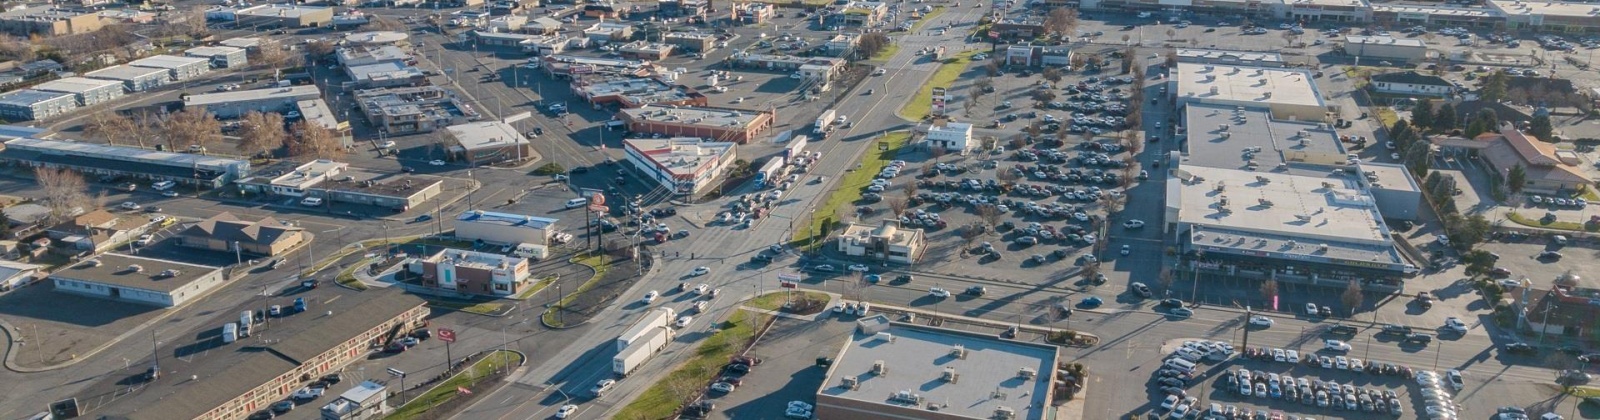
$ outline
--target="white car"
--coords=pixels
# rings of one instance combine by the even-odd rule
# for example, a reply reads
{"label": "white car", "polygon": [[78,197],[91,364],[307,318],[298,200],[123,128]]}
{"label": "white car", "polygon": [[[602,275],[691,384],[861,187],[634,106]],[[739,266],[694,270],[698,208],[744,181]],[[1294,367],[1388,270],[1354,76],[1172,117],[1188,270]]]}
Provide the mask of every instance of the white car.
{"label": "white car", "polygon": [[733,384],[726,382],[718,382],[710,386],[710,390],[723,393],[728,393],[732,392],[736,388]]}
{"label": "white car", "polygon": [[870,270],[869,266],[862,264],[852,264],[847,267],[847,270],[857,272],[866,272]]}
{"label": "white car", "polygon": [[307,387],[295,391],[291,396],[291,399],[296,400],[308,400],[321,397],[325,393],[325,388]]}
{"label": "white car", "polygon": [[1461,372],[1455,369],[1448,370],[1445,375],[1449,384],[1454,390],[1459,391],[1464,388],[1464,383]]}
{"label": "white car", "polygon": [[180,194],[177,192],[172,190],[167,190],[161,194],[165,197],[176,197]]}
{"label": "white car", "polygon": [[1128,229],[1135,229],[1143,227],[1145,224],[1145,222],[1141,220],[1135,219],[1133,220],[1129,220],[1124,223],[1123,226]]}
{"label": "white car", "polygon": [[1274,321],[1268,317],[1262,316],[1252,316],[1249,320],[1250,325],[1265,327],[1271,327],[1274,325]]}
{"label": "white car", "polygon": [[1445,320],[1444,329],[1461,334],[1465,334],[1468,330],[1468,326],[1457,317],[1449,317]]}
{"label": "white car", "polygon": [[140,246],[147,246],[151,243],[153,239],[153,235],[148,234],[144,234],[139,236],[137,240],[135,241],[135,245]]}
{"label": "white car", "polygon": [[142,208],[139,204],[132,202],[125,202],[120,205],[121,209],[132,210],[136,210]]}
{"label": "white car", "polygon": [[1351,346],[1347,343],[1339,340],[1327,339],[1325,343],[1324,349],[1328,351],[1341,352],[1347,352],[1351,350]]}
{"label": "white car", "polygon": [[434,159],[436,160],[433,160],[429,161],[429,165],[434,166],[443,166],[447,163],[443,160]]}
{"label": "white car", "polygon": [[692,321],[692,316],[682,316],[677,319],[675,323],[675,327],[682,328],[687,327]]}
{"label": "white car", "polygon": [[382,148],[386,149],[393,148],[397,145],[395,141],[389,140],[391,141],[385,141],[381,143],[380,143],[379,147]]}
{"label": "white car", "polygon": [[694,293],[698,295],[705,295],[709,293],[710,289],[709,285],[702,283],[695,287]]}
{"label": "white car", "polygon": [[653,303],[660,295],[659,291],[652,290],[647,292],[645,296],[641,299],[641,302],[646,304]]}
{"label": "white car", "polygon": [[1286,350],[1286,361],[1290,363],[1297,363],[1301,360],[1298,351],[1294,350]]}
{"label": "white car", "polygon": [[1314,303],[1307,303],[1305,306],[1306,315],[1311,316],[1316,316],[1318,313],[1318,306]]}
{"label": "white car", "polygon": [[1161,408],[1168,410],[1173,410],[1181,401],[1178,396],[1174,395],[1168,395],[1165,400],[1161,404]]}
{"label": "white car", "polygon": [[1350,358],[1349,361],[1350,363],[1349,370],[1354,371],[1360,372],[1365,370],[1365,364],[1361,359],[1357,358]]}
{"label": "white car", "polygon": [[938,287],[933,287],[929,289],[929,295],[937,298],[947,298],[951,296],[951,294],[948,290]]}
{"label": "white car", "polygon": [[577,405],[568,404],[563,406],[559,408],[555,415],[555,418],[560,419],[565,419],[575,414],[578,409]]}
{"label": "white car", "polygon": [[690,274],[693,276],[701,276],[709,273],[710,269],[705,266],[701,266],[695,268]]}
{"label": "white car", "polygon": [[1131,246],[1126,244],[1121,247],[1120,251],[1120,255],[1122,255],[1126,256],[1131,254]]}
{"label": "white car", "polygon": [[1337,369],[1342,370],[1349,370],[1350,366],[1349,360],[1344,356],[1337,356],[1335,359],[1335,365]]}

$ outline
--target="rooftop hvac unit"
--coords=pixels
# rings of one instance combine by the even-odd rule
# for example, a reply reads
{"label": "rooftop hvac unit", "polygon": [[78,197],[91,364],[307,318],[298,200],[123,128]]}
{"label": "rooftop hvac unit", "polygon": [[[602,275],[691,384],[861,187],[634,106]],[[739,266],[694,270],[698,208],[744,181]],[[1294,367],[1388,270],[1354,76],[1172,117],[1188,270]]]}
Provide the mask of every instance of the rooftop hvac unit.
{"label": "rooftop hvac unit", "polygon": [[1255,178],[1259,183],[1266,184],[1270,183],[1270,179],[1266,177],[1262,176],[1256,176]]}
{"label": "rooftop hvac unit", "polygon": [[1288,240],[1290,241],[1287,241],[1286,245],[1290,247],[1294,247],[1297,246],[1297,242],[1293,240]]}
{"label": "rooftop hvac unit", "polygon": [[1299,144],[1303,147],[1309,147],[1310,143],[1308,139],[1306,139],[1302,138],[1299,142]]}
{"label": "rooftop hvac unit", "polygon": [[1273,203],[1269,200],[1265,199],[1258,199],[1259,206],[1260,205],[1264,207],[1272,207]]}
{"label": "rooftop hvac unit", "polygon": [[159,274],[160,277],[175,277],[181,275],[181,271],[176,269],[168,269]]}
{"label": "rooftop hvac unit", "polygon": [[920,404],[922,397],[918,394],[913,393],[909,390],[903,390],[896,393],[891,397],[891,401],[901,402],[913,404]]}
{"label": "rooftop hvac unit", "polygon": [[1229,132],[1225,132],[1221,134],[1221,138],[1226,139],[1230,138],[1231,137],[1231,133]]}
{"label": "rooftop hvac unit", "polygon": [[1218,181],[1215,186],[1215,191],[1225,191],[1225,183],[1221,181]]}
{"label": "rooftop hvac unit", "polygon": [[1323,188],[1327,189],[1331,189],[1335,186],[1330,182],[1322,182],[1321,184]]}
{"label": "rooftop hvac unit", "polygon": [[1329,245],[1325,243],[1321,244],[1319,244],[1319,250],[1322,252],[1328,252],[1329,250]]}
{"label": "rooftop hvac unit", "polygon": [[953,367],[945,367],[941,376],[941,380],[945,382],[952,383],[958,383],[959,375]]}
{"label": "rooftop hvac unit", "polygon": [[1219,131],[1228,131],[1229,129],[1229,125],[1225,123],[1221,123],[1223,124],[1219,124]]}
{"label": "rooftop hvac unit", "polygon": [[1263,85],[1267,84],[1268,83],[1268,79],[1266,78],[1259,78],[1258,80],[1258,84]]}
{"label": "rooftop hvac unit", "polygon": [[841,387],[846,388],[851,390],[855,390],[859,388],[859,379],[855,376],[846,376],[842,378]]}
{"label": "rooftop hvac unit", "polygon": [[1219,202],[1219,206],[1223,208],[1227,208],[1229,204],[1229,199],[1225,196],[1221,196]]}
{"label": "rooftop hvac unit", "polygon": [[1300,130],[1297,132],[1297,136],[1302,138],[1309,137],[1309,134],[1307,130]]}
{"label": "rooftop hvac unit", "polygon": [[1009,407],[1002,406],[996,409],[994,413],[993,418],[997,420],[1014,420],[1016,415],[1014,410]]}
{"label": "rooftop hvac unit", "polygon": [[144,268],[140,265],[136,264],[131,264],[126,267],[127,272],[128,271],[137,272],[142,272]]}
{"label": "rooftop hvac unit", "polygon": [[1219,88],[1216,86],[1211,86],[1209,90],[1209,94],[1216,95],[1220,93]]}
{"label": "rooftop hvac unit", "polygon": [[1025,380],[1029,380],[1034,378],[1037,376],[1037,372],[1034,368],[1023,367],[1018,370],[1017,377]]}
{"label": "rooftop hvac unit", "polygon": [[958,344],[954,344],[949,353],[950,356],[959,359],[965,359],[966,351],[964,345]]}
{"label": "rooftop hvac unit", "polygon": [[1302,222],[1310,222],[1312,219],[1312,217],[1308,215],[1295,215],[1296,219]]}
{"label": "rooftop hvac unit", "polygon": [[[1271,98],[1273,93],[1274,92],[1269,91],[1264,93],[1264,97],[1267,98]],[[1263,80],[1265,80],[1264,78]]]}
{"label": "rooftop hvac unit", "polygon": [[1214,66],[1208,65],[1206,66],[1204,66],[1204,70],[1209,72],[1214,70]]}
{"label": "rooftop hvac unit", "polygon": [[883,376],[887,376],[888,372],[886,363],[882,360],[878,360],[873,363],[872,372],[876,375]]}
{"label": "rooftop hvac unit", "polygon": [[875,335],[877,340],[890,343],[894,343],[894,338],[892,334],[887,332],[880,332]]}
{"label": "rooftop hvac unit", "polygon": [[1326,130],[1330,127],[1325,123],[1318,123],[1317,128],[1320,130]]}

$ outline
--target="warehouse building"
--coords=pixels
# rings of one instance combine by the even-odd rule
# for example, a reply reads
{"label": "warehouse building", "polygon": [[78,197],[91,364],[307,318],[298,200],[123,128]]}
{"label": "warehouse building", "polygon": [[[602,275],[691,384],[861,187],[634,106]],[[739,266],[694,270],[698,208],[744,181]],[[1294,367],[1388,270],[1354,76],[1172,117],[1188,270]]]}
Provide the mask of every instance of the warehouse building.
{"label": "warehouse building", "polygon": [[455,234],[457,238],[499,245],[507,245],[530,244],[540,246],[547,246],[552,236],[556,232],[558,219],[478,210],[464,212],[457,216],[455,224],[456,229]]}
{"label": "warehouse building", "polygon": [[151,181],[172,181],[180,185],[216,188],[250,174],[250,161],[195,154],[166,152],[130,147],[79,142],[22,138],[16,138],[5,142],[5,149],[0,152],[0,161],[31,167],[44,167],[72,169],[89,175],[123,177]]}
{"label": "warehouse building", "polygon": [[1191,104],[1255,107],[1267,107],[1273,119],[1308,121],[1331,121],[1327,101],[1317,89],[1309,70],[1288,68],[1217,65],[1184,62],[1180,62],[1171,74],[1169,85],[1176,101],[1180,106]]}
{"label": "warehouse building", "polygon": [[141,92],[163,86],[172,81],[171,71],[166,69],[139,67],[127,65],[120,65],[90,72],[84,75],[90,78],[122,81],[129,92]]}
{"label": "warehouse building", "polygon": [[160,69],[166,69],[173,81],[182,81],[200,77],[211,70],[210,60],[207,58],[166,55],[156,55],[128,62],[129,66]]}
{"label": "warehouse building", "polygon": [[695,138],[675,138],[671,139],[625,139],[624,143],[627,162],[640,172],[644,178],[655,182],[679,195],[693,195],[709,191],[727,167],[737,160],[736,142],[707,141]]}
{"label": "warehouse building", "polygon": [[78,106],[85,107],[116,100],[124,96],[125,92],[125,85],[121,82],[114,80],[94,79],[79,77],[68,77],[43,83],[35,86],[35,90],[50,92],[70,93],[75,96]]}
{"label": "warehouse building", "polygon": [[856,331],[848,337],[828,368],[822,385],[816,392],[816,418],[873,420],[928,419],[987,419],[1042,420],[1054,418],[1057,349],[1054,345],[1000,339],[991,334],[986,335],[959,330],[891,322],[881,315],[859,319]]}
{"label": "warehouse building", "polygon": [[332,23],[333,15],[333,8],[287,4],[263,4],[235,10],[234,14],[238,27],[267,28],[282,28],[289,29],[326,26]]}
{"label": "warehouse building", "polygon": [[1584,33],[1592,34],[1600,31],[1600,19],[1596,18],[1595,5],[1590,3],[1553,1],[1497,0],[1486,1],[1490,9],[1505,17],[1505,28],[1514,31],[1526,31],[1575,34]]}
{"label": "warehouse building", "polygon": [[426,76],[420,69],[401,62],[383,62],[351,67],[346,67],[346,73],[354,82],[358,88],[366,89],[373,88],[411,86],[421,86],[427,84]]}
{"label": "warehouse building", "polygon": [[0,94],[0,118],[15,121],[42,120],[65,114],[77,109],[79,105],[75,95],[71,93],[24,89]]}
{"label": "warehouse building", "polygon": [[45,5],[7,11],[0,14],[0,31],[24,38],[36,34],[46,36],[61,36],[94,32],[104,27],[103,19],[98,13],[81,11]]}
{"label": "warehouse building", "polygon": [[219,268],[115,253],[107,253],[69,266],[50,275],[55,291],[117,301],[167,308],[179,307],[200,298],[224,284],[226,280],[224,271]]}
{"label": "warehouse building", "polygon": [[184,96],[184,107],[203,107],[208,111],[220,118],[230,119],[239,118],[252,111],[282,113],[295,110],[300,101],[320,99],[321,93],[316,85],[299,85],[286,87],[272,87],[259,89],[209,93]]}
{"label": "warehouse building", "polygon": [[1373,196],[1381,215],[1386,219],[1417,221],[1420,216],[1422,197],[1420,185],[1404,165],[1395,163],[1361,162],[1356,166],[1363,184]]}
{"label": "warehouse building", "polygon": [[[182,363],[181,370],[166,365],[175,361],[162,357],[160,372],[181,372],[145,383],[142,390],[97,408],[97,416],[133,420],[167,420],[174,419],[229,420],[244,418],[286,397],[312,379],[340,370],[350,363],[368,357],[373,349],[424,326],[430,310],[424,301],[395,287],[352,295],[328,304],[327,308],[313,307],[314,312],[272,318],[270,328],[245,340],[225,345],[212,335],[211,350],[194,354]],[[268,299],[269,303],[286,304],[291,302],[281,299]],[[266,310],[264,306],[244,310]]]}
{"label": "warehouse building", "polygon": [[775,111],[755,111],[702,107],[672,107],[657,105],[647,105],[639,108],[624,108],[617,113],[615,118],[632,133],[655,134],[672,137],[695,137],[739,144],[746,144],[771,127],[775,120]]}
{"label": "warehouse building", "polygon": [[520,162],[534,156],[530,141],[510,125],[499,121],[486,121],[462,124],[446,127],[449,137],[455,144],[447,149],[454,158],[473,166],[503,162]]}
{"label": "warehouse building", "polygon": [[1362,60],[1387,61],[1398,63],[1416,63],[1426,60],[1428,55],[1428,48],[1421,39],[1405,38],[1395,38],[1387,36],[1366,36],[1355,35],[1346,37],[1342,47],[1344,54],[1355,56]]}
{"label": "warehouse building", "polygon": [[438,86],[421,86],[419,87],[387,88],[360,90],[355,93],[356,101],[368,123],[389,135],[429,132],[449,126],[467,123],[482,117],[459,99],[450,91]]}
{"label": "warehouse building", "polygon": [[248,58],[247,50],[243,48],[223,46],[203,46],[189,49],[184,54],[189,57],[206,58],[209,62],[211,67],[222,69],[230,69],[248,66]]}

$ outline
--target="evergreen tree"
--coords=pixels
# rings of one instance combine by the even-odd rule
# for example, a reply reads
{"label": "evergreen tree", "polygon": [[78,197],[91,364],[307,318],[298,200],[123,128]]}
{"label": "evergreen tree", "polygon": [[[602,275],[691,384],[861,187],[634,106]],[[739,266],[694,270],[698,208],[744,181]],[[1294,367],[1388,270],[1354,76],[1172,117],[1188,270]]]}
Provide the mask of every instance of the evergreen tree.
{"label": "evergreen tree", "polygon": [[1548,115],[1534,116],[1530,123],[1529,134],[1543,141],[1553,141],[1553,125]]}
{"label": "evergreen tree", "polygon": [[1452,104],[1446,103],[1440,107],[1434,118],[1434,124],[1431,126],[1434,131],[1443,132],[1455,129],[1457,125],[1457,117],[1455,108]]}
{"label": "evergreen tree", "polygon": [[1426,99],[1419,102],[1413,110],[1411,121],[1412,125],[1420,127],[1431,127],[1434,121],[1434,109],[1432,101]]}
{"label": "evergreen tree", "polygon": [[1507,84],[1509,76],[1502,71],[1495,71],[1483,80],[1480,91],[1480,98],[1489,102],[1498,102],[1506,97],[1508,89]]}

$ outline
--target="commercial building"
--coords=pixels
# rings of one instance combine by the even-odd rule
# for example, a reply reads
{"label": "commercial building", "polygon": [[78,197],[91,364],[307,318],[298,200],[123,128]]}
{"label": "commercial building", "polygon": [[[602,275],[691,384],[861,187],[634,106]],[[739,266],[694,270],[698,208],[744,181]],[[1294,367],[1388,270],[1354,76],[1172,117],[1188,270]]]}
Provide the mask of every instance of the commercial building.
{"label": "commercial building", "polygon": [[1389,94],[1436,97],[1450,97],[1456,94],[1458,89],[1455,84],[1439,76],[1420,74],[1414,71],[1379,74],[1370,77],[1370,85],[1376,92]]}
{"label": "commercial building", "polygon": [[625,108],[617,112],[616,117],[631,133],[644,133],[675,137],[695,137],[739,144],[746,144],[771,127],[776,119],[775,111],[755,111],[702,107],[671,107],[656,105],[647,105],[639,108]]}
{"label": "commercial building", "polygon": [[438,196],[442,191],[442,181],[438,179],[403,175],[397,176],[350,171],[345,163],[321,160],[306,163],[282,162],[255,171],[260,175],[248,177],[237,181],[239,189],[245,193],[268,195],[296,199],[315,198],[323,200],[324,204],[343,203],[378,207],[402,212],[415,208],[425,202]]}
{"label": "commercial building", "polygon": [[1492,28],[1504,24],[1506,19],[1504,14],[1492,8],[1470,7],[1456,7],[1440,5],[1403,5],[1379,4],[1373,6],[1373,22],[1389,25],[1393,27],[1403,27],[1409,25],[1440,26],[1479,28]]}
{"label": "commercial building", "polygon": [[309,191],[326,181],[345,177],[344,173],[349,169],[348,164],[329,160],[317,160],[301,164],[290,162],[286,164],[268,166],[257,172],[264,176],[255,176],[237,181],[242,184],[258,184],[261,188],[246,190],[250,192],[291,197],[306,197]]}
{"label": "commercial building", "polygon": [[92,106],[100,103],[109,102],[121,98],[125,92],[125,87],[122,82],[113,80],[93,79],[78,77],[68,77],[47,82],[34,86],[34,90],[49,92],[71,93],[76,100],[78,106]]}
{"label": "commercial building", "polygon": [[1523,187],[1523,191],[1537,193],[1572,193],[1585,188],[1594,188],[1594,181],[1585,174],[1581,157],[1573,151],[1557,149],[1553,144],[1541,141],[1507,123],[1499,128],[1498,133],[1493,132],[1482,134],[1473,139],[1435,137],[1430,140],[1444,151],[1464,153],[1474,152],[1479,156],[1505,180],[1512,168],[1519,166],[1524,168],[1526,183]]}
{"label": "commercial building", "polygon": [[996,337],[964,331],[892,322],[880,315],[857,320],[857,328],[836,356],[817,392],[815,410],[816,418],[874,420],[926,419],[983,419],[1042,420],[1053,418],[1055,388],[1053,379],[1057,374],[1057,349],[1054,345],[1000,339]]}
{"label": "commercial building", "polygon": [[1555,33],[1594,33],[1600,30],[1600,20],[1596,18],[1593,4],[1578,2],[1510,0],[1491,0],[1486,2],[1489,8],[1497,12],[1505,18],[1505,28],[1514,31],[1529,31]]}
{"label": "commercial building", "polygon": [[626,23],[610,22],[599,22],[583,30],[584,35],[592,41],[603,44],[607,43],[624,42],[631,40],[634,32],[634,26]]}
{"label": "commercial building", "polygon": [[62,115],[77,109],[79,105],[75,95],[71,93],[26,89],[0,94],[0,118],[16,121],[33,120],[42,120]]}
{"label": "commercial building", "polygon": [[322,420],[357,420],[380,419],[390,412],[390,408],[387,402],[389,396],[386,384],[371,380],[367,380],[339,395],[337,399],[321,407],[320,411]]}
{"label": "commercial building", "polygon": [[884,220],[878,225],[852,223],[836,238],[837,250],[849,256],[862,257],[900,264],[912,264],[922,257],[926,249],[926,235],[922,229],[903,228],[897,220]]}
{"label": "commercial building", "polygon": [[421,70],[408,64],[397,62],[383,62],[358,66],[346,67],[346,73],[354,82],[358,88],[366,89],[388,87],[418,86],[427,85],[426,74]]}
{"label": "commercial building", "polygon": [[1179,62],[1206,64],[1220,66],[1285,67],[1285,62],[1281,54],[1274,52],[1263,52],[1186,48],[1178,48],[1175,50]]}
{"label": "commercial building", "polygon": [[520,33],[498,32],[483,30],[473,31],[473,35],[478,44],[487,47],[497,47],[522,48],[524,42],[539,36]]}
{"label": "commercial building", "polygon": [[1423,197],[1419,184],[1404,165],[1395,163],[1362,162],[1356,166],[1363,182],[1363,186],[1372,194],[1380,213],[1385,219],[1419,221]]}
{"label": "commercial building", "polygon": [[1371,4],[1366,0],[1287,0],[1289,19],[1301,22],[1343,22],[1350,23],[1371,21],[1372,13]]}
{"label": "commercial building", "polygon": [[5,149],[0,152],[0,161],[32,167],[68,168],[93,176],[125,177],[150,181],[173,181],[178,184],[192,187],[217,188],[250,173],[250,161],[194,154],[165,152],[138,148],[77,142],[26,138],[17,138],[5,142]]}
{"label": "commercial building", "polygon": [[455,234],[457,238],[499,245],[511,245],[528,244],[540,246],[548,246],[551,237],[556,233],[558,219],[516,214],[471,210],[462,213],[455,218]]}
{"label": "commercial building", "polygon": [[574,44],[586,42],[584,38],[569,38],[563,35],[557,34],[550,34],[548,35],[540,34],[538,35],[533,35],[521,42],[521,47],[523,51],[535,56],[542,57],[564,53],[568,47]]}
{"label": "commercial building", "polygon": [[759,25],[768,22],[776,16],[776,6],[770,4],[750,2],[747,3],[735,3],[733,7],[733,19],[736,23],[744,25]]}
{"label": "commercial building", "polygon": [[1070,66],[1073,54],[1071,48],[1060,46],[1012,45],[1006,50],[1006,65],[1018,66],[1066,68]]}
{"label": "commercial building", "polygon": [[1328,105],[1321,93],[1317,90],[1311,73],[1303,69],[1213,65],[1205,64],[1180,62],[1173,71],[1169,83],[1175,99],[1180,105],[1195,104],[1254,107],[1264,106],[1271,110],[1271,115],[1273,119],[1308,121],[1330,121]]}
{"label": "commercial building", "polygon": [[737,52],[731,55],[727,59],[731,66],[736,68],[797,73],[803,78],[808,79],[818,78],[825,81],[842,71],[845,60],[834,57],[804,57]]}
{"label": "commercial building", "polygon": [[671,190],[677,195],[691,195],[709,191],[715,181],[737,158],[736,143],[730,142],[709,141],[698,139],[625,139],[624,143],[627,162],[642,173],[644,178],[654,181]]}
{"label": "commercial building", "polygon": [[350,128],[348,122],[342,122],[338,120],[333,109],[321,98],[297,101],[295,110],[300,113],[302,119],[308,122],[332,131],[340,138],[342,144],[348,145],[352,144]]}
{"label": "commercial building", "polygon": [[288,29],[325,26],[331,24],[335,10],[330,7],[321,7],[290,4],[264,4],[235,10],[234,14],[238,27],[267,28],[284,28]]}
{"label": "commercial building", "polygon": [[489,19],[487,25],[488,31],[509,33],[514,32],[520,32],[529,20],[529,16],[519,15],[505,15]]}
{"label": "commercial building", "polygon": [[521,292],[523,287],[529,284],[529,259],[498,254],[459,249],[444,248],[435,254],[418,259],[408,264],[408,271],[420,275],[424,286],[462,293],[479,295],[502,296],[514,295]]}
{"label": "commercial building", "polygon": [[573,92],[584,100],[596,105],[607,105],[614,104],[623,109],[647,106],[706,106],[709,100],[705,95],[685,85],[669,83],[658,78],[630,78],[618,79],[596,78],[580,78],[574,80],[571,85]]}
{"label": "commercial building", "polygon": [[472,166],[504,162],[520,162],[534,156],[530,141],[510,125],[500,121],[484,121],[448,126],[446,130],[454,144],[448,150],[451,156]]}
{"label": "commercial building", "polygon": [[696,32],[672,32],[664,35],[663,42],[691,52],[708,52],[715,48],[717,40],[717,36],[713,34]]}
{"label": "commercial building", "polygon": [[127,64],[131,66],[167,70],[172,81],[182,81],[200,77],[211,70],[210,58],[164,55],[156,55],[131,61]]}
{"label": "commercial building", "polygon": [[673,51],[675,47],[673,44],[659,43],[644,41],[637,41],[619,45],[617,51],[620,56],[626,59],[646,60],[653,61],[666,59]]}
{"label": "commercial building", "polygon": [[883,21],[889,9],[887,3],[874,1],[849,1],[841,4],[828,7],[834,13],[824,16],[830,26],[843,26],[872,27]]}
{"label": "commercial building", "polygon": [[598,58],[564,55],[543,55],[536,63],[550,76],[554,78],[574,78],[591,74],[603,76],[634,78],[642,78],[657,73],[657,67],[645,61]]}
{"label": "commercial building", "polygon": [[17,36],[25,37],[36,34],[46,36],[61,36],[94,32],[104,27],[103,19],[98,13],[75,10],[45,5],[6,11],[0,14],[0,31]]}
{"label": "commercial building", "polygon": [[47,236],[59,250],[68,255],[99,252],[133,241],[139,236],[151,230],[156,224],[148,215],[136,213],[113,214],[105,210],[93,210],[73,217],[46,229]]}
{"label": "commercial building", "polygon": [[189,57],[204,58],[208,60],[212,68],[229,69],[248,66],[248,59],[246,49],[242,48],[223,46],[202,46],[200,47],[195,47],[185,51],[184,54]]}
{"label": "commercial building", "polygon": [[252,111],[261,112],[284,113],[297,109],[299,101],[321,99],[320,89],[314,85],[298,85],[286,87],[273,87],[258,89],[197,94],[184,97],[184,107],[202,107],[218,117],[230,119],[240,118]]}
{"label": "commercial building", "polygon": [[555,35],[559,33],[563,26],[561,22],[547,16],[541,16],[531,19],[524,28],[524,32],[537,35]]}
{"label": "commercial building", "polygon": [[969,123],[951,122],[947,120],[936,120],[928,129],[924,139],[932,147],[939,148],[959,154],[964,154],[973,147],[972,140],[973,126]]}
{"label": "commercial building", "polygon": [[56,292],[83,295],[96,298],[167,308],[177,307],[202,297],[225,283],[225,274],[220,268],[114,253],[107,253],[74,264],[50,274]]}
{"label": "commercial building", "polygon": [[237,252],[258,256],[273,257],[283,255],[310,241],[311,237],[301,227],[293,226],[270,217],[253,222],[244,220],[225,211],[203,221],[192,224],[178,234],[179,245],[218,252]]}
{"label": "commercial building", "polygon": [[1396,38],[1388,36],[1370,36],[1354,35],[1345,37],[1344,43],[1340,46],[1345,54],[1357,57],[1362,60],[1390,61],[1398,63],[1416,63],[1426,60],[1428,55],[1427,47],[1421,39],[1401,38]]}
{"label": "commercial building", "polygon": [[122,81],[129,92],[141,92],[169,84],[172,80],[171,72],[165,69],[141,67],[126,65],[120,65],[89,72],[83,75],[89,78]]}
{"label": "commercial building", "polygon": [[393,135],[428,132],[452,125],[463,124],[481,117],[476,111],[456,97],[451,91],[435,86],[384,88],[355,91],[357,105],[369,123],[385,133]]}
{"label": "commercial building", "polygon": [[223,40],[218,42],[218,46],[232,47],[245,49],[247,52],[259,50],[261,43],[261,39],[254,37],[240,37]]}
{"label": "commercial building", "polygon": [[[97,408],[97,415],[132,420],[159,420],[180,419],[227,420],[244,418],[253,412],[266,409],[312,379],[340,369],[350,362],[368,357],[373,349],[425,325],[430,311],[423,300],[394,287],[351,295],[330,303],[327,311],[312,306],[313,312],[274,318],[269,329],[233,344],[206,343],[217,347],[185,358],[181,371],[171,369],[168,363],[178,363],[166,357],[161,358],[161,372],[182,372],[146,383],[143,390]],[[291,303],[287,301],[268,299],[273,303]],[[244,309],[264,310],[265,306]]]}

